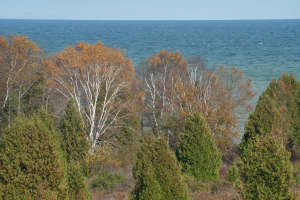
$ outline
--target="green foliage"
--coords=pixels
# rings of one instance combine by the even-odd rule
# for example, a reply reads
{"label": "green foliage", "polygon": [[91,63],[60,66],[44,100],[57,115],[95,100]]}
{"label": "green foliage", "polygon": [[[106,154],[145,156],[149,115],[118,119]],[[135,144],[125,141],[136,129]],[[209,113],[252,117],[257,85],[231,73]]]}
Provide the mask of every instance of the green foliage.
{"label": "green foliage", "polygon": [[291,193],[290,189],[294,185],[293,172],[293,168],[289,160],[290,154],[288,151],[283,148],[281,148],[281,144],[279,139],[270,135],[263,135],[261,136],[255,136],[248,144],[243,152],[242,159],[242,174],[244,185],[243,189],[241,191],[241,196],[245,199],[251,199],[255,200],[260,199],[297,199],[297,195]]}
{"label": "green foliage", "polygon": [[199,113],[195,113],[193,116],[187,119],[185,129],[183,133],[181,134],[180,143],[177,149],[176,154],[178,160],[182,166],[182,172],[192,175],[198,180],[207,181],[214,181],[219,179],[219,171],[221,164],[221,155],[215,144],[215,142],[206,123]]}
{"label": "green foliage", "polygon": [[7,128],[0,145],[0,197],[3,199],[28,199],[43,198],[50,195],[51,196],[60,199],[66,199],[66,193],[64,185],[64,168],[63,161],[59,154],[59,144],[57,144],[55,137],[55,132],[51,131],[40,115],[35,115],[28,119],[24,117],[22,118],[16,118],[12,125]]}
{"label": "green foliage", "polygon": [[132,192],[133,196],[133,199],[159,199],[159,198],[168,200],[169,199],[175,200],[190,199],[188,194],[188,190],[183,178],[180,172],[180,166],[177,161],[174,154],[171,150],[165,139],[161,138],[156,140],[152,133],[148,133],[143,140],[140,148],[136,154],[135,163],[134,176],[136,180],[136,186]]}
{"label": "green foliage", "polygon": [[[245,133],[241,142],[240,147],[242,152],[249,140],[257,135],[270,134],[272,130],[279,124],[283,122],[284,126],[284,130],[281,126],[280,130],[287,133],[287,137],[288,143],[286,143],[287,147],[291,151],[294,145],[300,146],[300,84],[294,76],[293,74],[290,75],[284,74],[276,81],[275,79],[272,80],[267,88],[260,97],[256,107],[254,113],[250,114],[247,122],[245,126]],[[279,113],[279,108],[281,110]]]}
{"label": "green foliage", "polygon": [[293,175],[297,185],[299,185],[300,183],[300,176],[299,172],[300,166],[300,161],[296,161],[298,162],[293,163]]}
{"label": "green foliage", "polygon": [[257,135],[263,135],[268,134],[272,132],[272,128],[276,117],[277,108],[276,107],[276,102],[268,95],[263,95],[265,96],[260,96],[254,112],[249,115],[245,127],[245,134],[244,134],[241,142],[240,145],[241,150],[243,151],[248,142],[252,139]]}
{"label": "green foliage", "polygon": [[30,87],[30,88],[21,99],[21,109],[23,113],[27,116],[31,114],[36,113],[42,108],[44,108],[45,109],[47,113],[53,113],[54,111],[54,106],[50,99],[49,94],[47,91],[45,78],[41,77]]}
{"label": "green foliage", "polygon": [[132,113],[132,115],[131,115],[126,118],[122,120],[123,125],[124,126],[120,128],[119,133],[116,137],[118,140],[119,144],[123,145],[123,146],[127,145],[131,145],[140,137],[139,133],[140,133],[141,126],[140,128],[139,118],[138,118],[136,113]]}
{"label": "green foliage", "polygon": [[211,182],[204,182],[195,180],[195,177],[184,173],[185,174],[182,174],[183,177],[189,189],[189,191],[193,191],[193,192],[195,191],[200,192],[205,191],[209,191],[211,187]]}
{"label": "green foliage", "polygon": [[59,128],[60,128],[62,135],[62,148],[66,155],[66,158],[67,162],[75,161],[78,162],[85,162],[87,158],[89,147],[89,143],[87,139],[86,130],[84,126],[82,118],[78,110],[78,106],[76,101],[73,97],[69,101],[65,110],[65,114],[62,117],[61,123]]}
{"label": "green foliage", "polygon": [[68,171],[67,175],[68,181],[68,186],[69,198],[73,200],[84,200],[91,199],[91,197],[86,184],[80,165],[77,163],[73,163],[68,166]]}
{"label": "green foliage", "polygon": [[236,163],[234,163],[228,170],[226,173],[226,180],[229,180],[227,181],[237,184],[235,185],[240,185],[241,181],[240,183],[240,175],[238,169],[236,165]]}
{"label": "green foliage", "polygon": [[150,199],[155,200],[155,199],[159,200],[162,199],[163,194],[158,180],[150,158],[148,158],[146,154],[142,155],[141,153],[139,159],[139,160],[137,164],[139,168],[138,167],[138,171],[135,172],[135,179],[137,180],[136,185],[133,191],[132,190],[133,198],[133,199],[138,200],[144,199],[145,200]]}
{"label": "green foliage", "polygon": [[109,171],[101,171],[97,176],[97,178],[92,181],[92,187],[96,188],[101,191],[105,190],[109,190],[115,187],[120,184],[124,183],[126,181],[126,177],[122,176],[121,174],[108,172]]}

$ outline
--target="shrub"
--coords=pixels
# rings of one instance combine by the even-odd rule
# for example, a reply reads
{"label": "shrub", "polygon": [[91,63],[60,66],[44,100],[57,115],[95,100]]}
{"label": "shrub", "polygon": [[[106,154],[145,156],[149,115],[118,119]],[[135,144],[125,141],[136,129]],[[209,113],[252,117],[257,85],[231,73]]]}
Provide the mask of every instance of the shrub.
{"label": "shrub", "polygon": [[206,123],[199,113],[196,113],[186,121],[185,129],[180,138],[180,143],[177,149],[176,154],[178,160],[182,166],[182,172],[187,174],[192,175],[198,180],[207,181],[216,181],[219,177],[219,171],[221,164],[221,155],[215,144],[215,142]]}
{"label": "shrub", "polygon": [[245,199],[297,199],[297,195],[291,193],[290,189],[294,185],[293,172],[293,168],[289,160],[290,154],[285,148],[281,148],[281,144],[279,139],[270,135],[266,135],[264,136],[257,136],[251,141],[247,145],[242,154],[242,174],[244,185],[243,189],[241,191],[241,196]]}
{"label": "shrub", "polygon": [[209,191],[211,186],[211,182],[204,182],[195,180],[195,177],[193,176],[191,176],[187,174],[182,174],[185,182],[186,182],[187,185],[189,189],[189,191],[193,191],[193,192],[195,191],[200,192],[205,191]]}
{"label": "shrub", "polygon": [[[180,165],[178,164],[174,154],[171,150],[165,139],[161,138],[156,140],[152,133],[148,133],[145,137],[140,148],[136,154],[135,163],[134,176],[136,180],[136,185],[132,193],[134,199],[147,199],[147,195],[152,193],[156,193],[157,197],[161,197],[161,199],[170,199],[174,200],[179,199],[189,199],[188,190],[186,185],[180,172]],[[158,199],[154,197],[156,196],[151,196],[152,199]]]}
{"label": "shrub", "polygon": [[236,163],[234,163],[229,169],[226,173],[226,180],[229,180],[227,181],[237,184],[235,185],[240,185],[240,175],[238,169],[236,165]]}
{"label": "shrub", "polygon": [[96,188],[101,191],[104,190],[109,190],[115,187],[120,184],[124,183],[126,180],[127,179],[123,176],[117,173],[113,173],[106,171],[101,171],[97,176],[97,178],[92,181],[92,187]]}
{"label": "shrub", "polygon": [[35,115],[29,119],[25,118],[17,118],[6,130],[0,145],[0,195],[1,199],[34,199],[38,197],[43,198],[48,195],[53,196],[58,199],[66,199],[66,191],[64,185],[64,168],[63,161],[59,153],[59,145],[56,140],[56,132],[48,129],[52,127],[50,121],[42,121],[43,116]]}
{"label": "shrub", "polygon": [[90,194],[87,187],[84,177],[82,173],[81,166],[77,163],[73,163],[69,165],[68,166],[67,174],[68,182],[68,189],[69,197],[70,199],[79,200],[84,200],[91,199]]}

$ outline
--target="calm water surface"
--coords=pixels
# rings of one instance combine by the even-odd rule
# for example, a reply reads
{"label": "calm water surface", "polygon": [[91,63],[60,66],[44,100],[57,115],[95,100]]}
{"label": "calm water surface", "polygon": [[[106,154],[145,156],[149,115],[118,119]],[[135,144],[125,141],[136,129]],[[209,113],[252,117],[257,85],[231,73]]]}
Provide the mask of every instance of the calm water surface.
{"label": "calm water surface", "polygon": [[[126,56],[132,59],[133,63],[136,65],[143,59],[147,58],[152,53],[158,52],[162,49],[179,50],[188,58],[192,53],[196,55],[200,54],[206,59],[208,66],[220,65],[224,65],[228,66],[233,65],[239,69],[243,70],[245,75],[253,79],[253,90],[260,95],[266,88],[273,77],[278,78],[283,73],[293,73],[300,81],[300,20],[256,20],[210,21],[79,21],[57,20],[2,20],[0,22],[0,32],[7,37],[9,33],[26,35],[30,39],[34,41],[38,41],[40,45],[44,47],[45,52],[49,54],[61,51],[66,45],[74,45],[79,41],[94,43],[100,40],[106,45],[126,50]],[[251,103],[255,105],[258,95]]]}

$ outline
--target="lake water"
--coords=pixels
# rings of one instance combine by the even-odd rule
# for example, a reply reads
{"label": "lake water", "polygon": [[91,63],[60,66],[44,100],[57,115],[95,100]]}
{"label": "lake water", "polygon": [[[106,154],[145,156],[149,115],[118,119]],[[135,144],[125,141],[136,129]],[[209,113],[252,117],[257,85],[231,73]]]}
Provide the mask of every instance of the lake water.
{"label": "lake water", "polygon": [[[94,43],[100,40],[106,45],[126,50],[126,56],[131,59],[135,65],[153,53],[158,52],[162,49],[175,50],[180,50],[187,58],[192,54],[196,55],[201,54],[206,60],[208,66],[223,65],[229,66],[233,65],[244,72],[245,76],[249,77],[253,79],[253,90],[259,94],[251,103],[255,105],[259,95],[264,91],[273,77],[278,78],[284,73],[293,73],[300,81],[300,20],[239,20],[217,21],[101,21],[52,20],[6,20],[2,19],[0,22],[0,32],[7,37],[9,33],[26,35],[30,39],[34,41],[38,41],[46,53],[54,53],[60,51],[67,45],[74,45],[79,41]],[[241,132],[243,128],[241,125]]]}

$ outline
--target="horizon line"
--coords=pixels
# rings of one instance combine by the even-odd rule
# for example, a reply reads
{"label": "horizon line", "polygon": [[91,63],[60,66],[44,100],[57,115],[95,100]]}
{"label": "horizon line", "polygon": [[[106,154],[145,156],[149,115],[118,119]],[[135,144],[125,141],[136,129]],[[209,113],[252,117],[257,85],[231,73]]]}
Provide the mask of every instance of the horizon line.
{"label": "horizon line", "polygon": [[263,19],[27,19],[9,18],[0,18],[0,20],[48,20],[67,21],[241,21],[250,20],[248,21],[257,20],[299,20],[300,18],[281,18]]}

